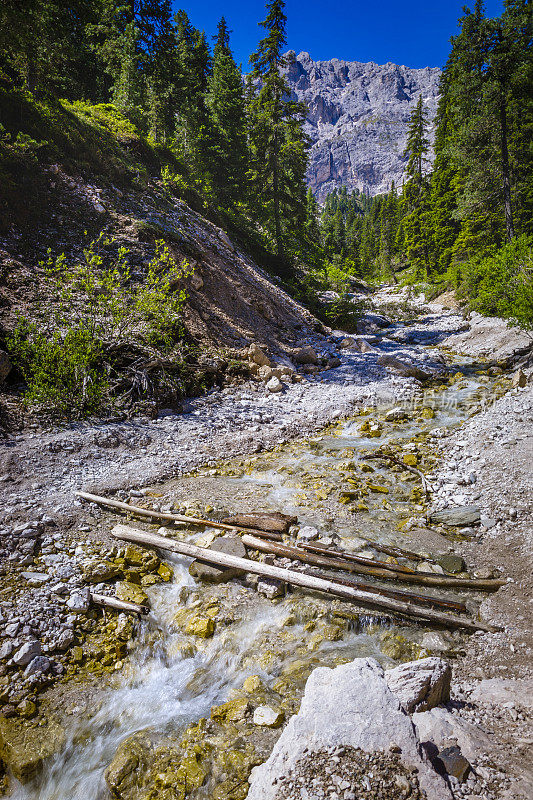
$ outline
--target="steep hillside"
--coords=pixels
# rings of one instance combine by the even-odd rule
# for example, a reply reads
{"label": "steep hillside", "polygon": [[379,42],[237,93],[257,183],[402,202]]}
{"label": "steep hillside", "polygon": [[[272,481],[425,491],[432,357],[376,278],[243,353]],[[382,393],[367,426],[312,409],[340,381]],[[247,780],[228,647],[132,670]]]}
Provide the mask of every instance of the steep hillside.
{"label": "steep hillside", "polygon": [[388,191],[393,180],[400,184],[405,165],[403,156],[410,114],[421,93],[431,122],[436,112],[441,70],[437,68],[414,69],[390,63],[379,65],[373,62],[364,63],[332,59],[328,61],[313,61],[307,52],[296,53],[289,51],[294,57],[286,68],[287,79],[296,98],[305,103],[309,111],[306,129],[313,143],[310,154],[308,181],[318,200],[323,200],[326,194],[337,186],[346,186],[373,195]]}
{"label": "steep hillside", "polygon": [[[103,336],[104,356],[96,361],[96,371],[110,374],[109,385],[160,404],[171,404],[183,395],[204,390],[207,386],[247,375],[246,348],[252,343],[261,343],[272,356],[288,356],[301,339],[316,334],[321,325],[309,311],[290,297],[258,262],[275,269],[276,263],[242,220],[236,222],[209,207],[194,187],[194,181],[173,153],[143,137],[111,106],[37,102],[21,94],[5,91],[2,117],[5,133],[0,142],[0,207],[2,211],[0,227],[0,350],[8,350],[14,363],[4,387],[2,418],[17,419],[24,383],[9,341],[22,316],[50,337],[53,328],[47,323],[59,314],[59,304],[44,263],[65,253],[65,266],[85,262],[84,249],[101,236],[107,260],[112,262],[123,248],[130,276],[124,284],[124,303],[131,303],[131,292],[149,282],[149,265],[162,241],[176,266],[186,265],[187,274],[171,290],[187,297],[181,312],[183,333],[169,350],[131,336]],[[80,309],[87,301],[86,293],[74,293],[74,304]],[[75,314],[68,324],[76,327]]]}

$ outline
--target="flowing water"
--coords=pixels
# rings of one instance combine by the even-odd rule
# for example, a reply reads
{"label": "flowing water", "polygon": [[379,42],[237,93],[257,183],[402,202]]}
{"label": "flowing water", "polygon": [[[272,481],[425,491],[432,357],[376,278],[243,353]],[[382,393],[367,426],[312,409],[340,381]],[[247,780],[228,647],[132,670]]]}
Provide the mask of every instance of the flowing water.
{"label": "flowing water", "polygon": [[[328,600],[306,598],[296,592],[273,603],[244,585],[227,584],[222,587],[198,588],[188,572],[189,560],[177,557],[168,559],[174,569],[173,583],[151,588],[152,614],[143,625],[126,667],[90,708],[70,715],[67,745],[46,769],[37,784],[15,787],[12,797],[18,800],[96,800],[107,796],[103,771],[112,759],[120,742],[137,731],[154,730],[162,734],[183,730],[187,724],[209,716],[211,707],[227,700],[249,675],[258,675],[269,686],[292,664],[303,664],[300,692],[309,670],[318,664],[332,665],[355,657],[372,655],[391,663],[381,652],[384,628],[365,616],[356,624],[347,623],[341,636],[316,636],[329,630]],[[400,533],[399,523],[421,508],[411,495],[419,480],[409,473],[393,474],[384,463],[372,462],[373,472],[360,474],[360,454],[392,442],[408,453],[424,447],[425,436],[437,428],[448,429],[459,425],[491,392],[491,381],[464,360],[459,366],[465,377],[422,401],[436,416],[426,419],[417,412],[404,424],[387,424],[376,409],[334,426],[308,441],[289,443],[273,452],[214,469],[199,471],[194,478],[199,484],[208,477],[212,497],[218,488],[219,497],[240,496],[264,499],[264,507],[298,515],[300,524],[313,524],[327,537],[334,529],[345,546],[358,546],[357,533],[409,546],[409,533]],[[184,588],[189,592],[189,602],[200,602],[204,595],[233,608],[228,624],[218,626],[215,635],[186,650],[184,635],[173,622],[177,609],[183,606]],[[353,515],[349,495],[347,505],[338,502],[339,487],[348,491],[364,485],[363,479],[390,491],[364,493],[359,499],[369,509]],[[372,439],[360,432],[361,424],[378,418],[382,435]],[[392,628],[416,639],[424,632],[420,627]],[[179,480],[164,486],[167,496],[179,488]],[[318,629],[308,619],[320,611]],[[198,539],[199,533],[191,531],[183,537]]]}

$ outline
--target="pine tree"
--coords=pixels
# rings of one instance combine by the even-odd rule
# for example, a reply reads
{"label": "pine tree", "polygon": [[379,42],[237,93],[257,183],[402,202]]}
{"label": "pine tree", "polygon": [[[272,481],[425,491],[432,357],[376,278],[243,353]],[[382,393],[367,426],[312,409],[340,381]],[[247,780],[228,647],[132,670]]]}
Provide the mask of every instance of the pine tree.
{"label": "pine tree", "polygon": [[379,224],[380,232],[379,251],[378,258],[380,267],[384,275],[392,278],[393,282],[397,284],[397,279],[393,267],[394,247],[397,228],[397,223],[398,199],[396,193],[395,187],[393,182],[391,190],[382,201],[381,206]]}
{"label": "pine tree", "polygon": [[427,115],[423,108],[422,95],[412,113],[404,155],[408,158],[406,169],[407,181],[404,187],[403,196],[405,215],[403,223],[405,253],[409,262],[414,268],[416,276],[421,278],[424,271],[426,275],[430,269],[429,259],[428,200],[426,173],[427,155],[429,148],[429,142],[426,135],[427,127]]}
{"label": "pine tree", "polygon": [[177,88],[177,132],[182,155],[192,171],[208,189],[212,181],[212,172],[216,157],[216,136],[211,116],[207,104],[207,93],[209,78],[212,68],[212,58],[204,33],[195,28],[184,11],[179,11],[175,16],[178,73]]}
{"label": "pine tree", "polygon": [[[507,0],[503,17],[492,19],[485,18],[483,1],[477,0],[474,12],[467,11],[461,21],[461,32],[452,41],[452,49],[445,73],[448,80],[451,105],[455,129],[451,152],[462,173],[462,185],[458,195],[458,214],[476,235],[472,249],[476,248],[483,237],[486,245],[512,239],[516,232],[515,207],[524,185],[530,184],[531,152],[525,142],[531,137],[531,90],[525,88],[532,76],[531,0]],[[474,218],[478,221],[475,227],[471,224]]]}
{"label": "pine tree", "polygon": [[453,132],[453,124],[449,106],[446,75],[442,75],[440,85],[440,96],[436,120],[436,131],[434,148],[435,158],[430,181],[429,195],[430,255],[432,270],[442,274],[449,268],[452,259],[453,247],[459,233],[460,227],[457,217],[457,206],[456,193],[460,178],[458,170],[454,163],[449,151]]}
{"label": "pine tree", "polygon": [[112,91],[113,102],[121,112],[135,123],[142,129],[143,125],[143,108],[145,104],[145,84],[144,77],[140,68],[140,61],[141,57],[138,50],[139,33],[135,25],[132,21],[126,27],[122,41],[122,49],[120,61],[120,69],[117,75]]}
{"label": "pine tree", "polygon": [[257,51],[250,58],[252,69],[249,91],[250,140],[252,153],[252,179],[258,203],[258,213],[263,223],[271,232],[277,254],[282,259],[285,254],[284,242],[289,231],[293,234],[305,226],[306,212],[306,192],[305,179],[307,164],[307,138],[302,129],[306,113],[304,106],[289,99],[289,87],[281,71],[287,62],[281,51],[286,42],[285,30],[286,22],[283,0],[270,0],[267,4],[268,17],[260,24],[268,33],[260,42]]}
{"label": "pine tree", "polygon": [[305,224],[306,236],[310,242],[319,244],[321,240],[321,234],[319,222],[319,209],[318,204],[311,188],[309,186],[306,197],[306,219]]}
{"label": "pine tree", "polygon": [[229,44],[229,32],[223,16],[218,25],[218,35],[215,42],[212,72],[208,80],[207,104],[211,115],[215,135],[214,162],[212,169],[213,181],[216,194],[223,201],[232,205],[247,199],[247,180],[246,175],[249,155],[246,134],[246,117],[243,87],[240,72],[234,60]]}

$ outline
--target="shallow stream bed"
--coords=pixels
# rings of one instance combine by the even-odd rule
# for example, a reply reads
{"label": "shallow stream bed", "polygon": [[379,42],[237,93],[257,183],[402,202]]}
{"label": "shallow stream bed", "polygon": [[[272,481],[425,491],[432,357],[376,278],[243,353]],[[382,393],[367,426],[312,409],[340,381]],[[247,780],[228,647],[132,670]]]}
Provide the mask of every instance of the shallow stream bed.
{"label": "shallow stream bed", "polygon": [[[253,723],[254,708],[265,705],[279,713],[280,721],[296,711],[308,674],[318,665],[332,666],[362,656],[374,656],[386,666],[433,652],[451,655],[461,648],[462,634],[394,622],[339,600],[311,596],[297,590],[271,600],[257,592],[254,578],[216,585],[199,585],[188,573],[190,560],[175,556],[166,560],[175,571],[172,583],[150,587],[151,615],[141,626],[129,655],[100,694],[67,710],[67,742],[36,783],[15,787],[11,796],[17,800],[98,800],[109,796],[108,784],[120,800],[171,800],[185,798],[245,798],[249,770],[266,758],[280,731]],[[404,408],[406,420],[386,422],[384,408],[363,408],[358,415],[332,425],[310,440],[285,443],[273,451],[199,470],[191,475],[150,488],[145,500],[160,507],[216,517],[239,511],[278,510],[298,517],[298,525],[317,528],[319,544],[332,545],[377,558],[387,558],[371,550],[363,537],[433,555],[445,553],[453,544],[454,533],[425,525],[426,501],[417,475],[379,461],[365,461],[362,456],[384,447],[427,474],[436,466],[436,441],[505,388],[465,359],[456,359],[457,373],[449,384],[426,391]],[[214,530],[176,529],[176,537],[206,545],[213,539]],[[460,598],[456,590],[441,593],[450,599]],[[469,596],[468,605],[474,612],[478,598]],[[112,761],[106,782],[104,774]]]}

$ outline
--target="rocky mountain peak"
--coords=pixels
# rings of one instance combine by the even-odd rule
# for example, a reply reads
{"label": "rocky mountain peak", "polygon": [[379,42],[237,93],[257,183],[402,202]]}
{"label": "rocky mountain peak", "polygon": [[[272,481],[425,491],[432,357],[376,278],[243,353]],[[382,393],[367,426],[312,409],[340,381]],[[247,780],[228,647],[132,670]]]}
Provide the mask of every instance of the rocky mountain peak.
{"label": "rocky mountain peak", "polygon": [[308,179],[309,184],[320,202],[334,187],[345,186],[373,195],[388,191],[393,180],[401,184],[405,166],[404,152],[410,115],[421,93],[431,124],[435,116],[439,92],[440,68],[415,69],[391,63],[381,65],[371,62],[347,61],[335,58],[324,61],[314,61],[309,53],[289,51],[287,65],[284,70],[294,98],[305,103],[308,109],[306,129],[312,141]]}

